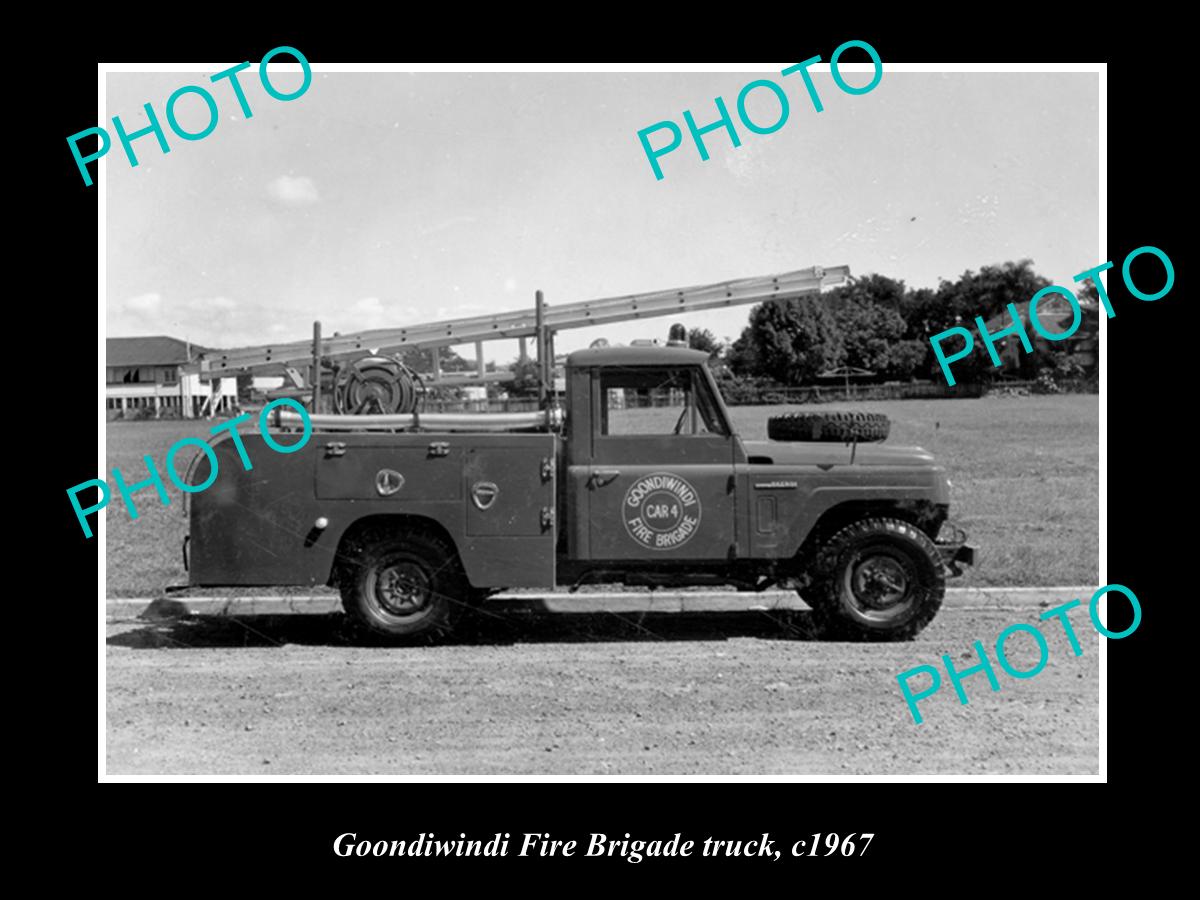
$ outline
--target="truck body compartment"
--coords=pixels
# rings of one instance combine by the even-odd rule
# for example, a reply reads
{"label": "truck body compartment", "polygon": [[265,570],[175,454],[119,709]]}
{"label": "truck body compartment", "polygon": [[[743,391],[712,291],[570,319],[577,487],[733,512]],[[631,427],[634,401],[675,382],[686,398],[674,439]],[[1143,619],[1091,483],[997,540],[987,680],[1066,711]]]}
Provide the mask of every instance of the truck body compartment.
{"label": "truck body compartment", "polygon": [[[323,585],[329,581],[340,541],[348,528],[366,516],[417,516],[442,529],[456,545],[469,582],[476,587],[553,587],[555,576],[555,457],[558,438],[551,434],[391,434],[314,432],[303,449],[287,455],[271,451],[257,433],[240,435],[254,468],[244,471],[231,439],[218,440],[212,445],[219,464],[215,484],[191,497],[190,586]],[[210,473],[207,459],[199,460],[192,483],[203,483]]]}

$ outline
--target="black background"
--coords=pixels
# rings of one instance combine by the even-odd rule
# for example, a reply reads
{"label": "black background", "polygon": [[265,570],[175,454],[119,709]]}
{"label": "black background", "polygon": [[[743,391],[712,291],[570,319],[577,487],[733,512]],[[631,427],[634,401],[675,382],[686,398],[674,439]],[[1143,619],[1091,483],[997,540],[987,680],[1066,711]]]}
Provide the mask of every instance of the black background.
{"label": "black background", "polygon": [[[19,608],[34,611],[32,686],[18,692],[34,709],[38,770],[53,784],[92,780],[97,758],[95,541],[84,541],[64,489],[95,476],[96,287],[96,191],[83,186],[64,136],[96,124],[96,62],[257,60],[277,45],[295,45],[315,63],[433,58],[489,60],[501,46],[518,57],[556,59],[627,59],[732,58],[804,59],[851,39],[867,40],[889,62],[1107,61],[1108,68],[1108,291],[1117,313],[1107,327],[1108,580],[1129,586],[1141,600],[1145,616],[1135,636],[1108,644],[1108,785],[1083,798],[1084,786],[1063,784],[773,783],[352,784],[106,785],[79,802],[50,804],[50,827],[72,823],[70,838],[112,855],[126,875],[166,874],[170,885],[208,880],[277,885],[327,876],[344,885],[367,874],[394,880],[395,890],[415,889],[414,876],[446,889],[495,874],[516,876],[483,885],[540,883],[557,891],[586,889],[602,871],[644,880],[688,874],[702,886],[753,885],[778,877],[800,890],[813,876],[896,873],[905,886],[933,885],[948,864],[984,875],[1014,855],[1068,859],[1100,849],[1116,811],[1123,839],[1141,843],[1136,817],[1187,760],[1164,736],[1190,706],[1167,671],[1174,658],[1191,652],[1186,583],[1191,441],[1186,432],[1188,264],[1175,210],[1191,200],[1195,179],[1184,165],[1184,66],[1171,62],[1170,23],[1060,20],[1007,7],[984,23],[948,25],[930,10],[889,23],[864,10],[819,24],[804,8],[689,13],[698,24],[663,28],[660,10],[643,8],[582,29],[571,10],[450,24],[408,22],[399,12],[323,14],[319,24],[292,10],[273,27],[249,28],[240,12],[219,28],[152,28],[144,22],[57,38],[54,58],[32,61],[33,121],[10,133],[22,163],[10,176],[26,193],[15,245],[26,250],[8,264],[29,297],[23,370],[45,372],[50,358],[63,380],[45,374],[39,398],[22,406],[36,415],[36,447],[9,448],[41,459],[24,508],[37,510],[33,532],[22,532],[29,556],[13,568],[25,576]],[[526,830],[586,841],[590,831],[618,836],[752,839],[768,830],[785,852],[782,860],[649,860],[636,865],[592,859],[336,859],[330,849],[337,834],[407,840],[425,830],[444,838],[509,832],[513,850]],[[1118,272],[1126,253],[1148,243],[1165,250],[1176,267],[1175,289],[1158,303],[1144,303],[1127,294]],[[789,859],[786,846],[815,832],[876,833],[866,857]],[[1048,128],[1042,139],[1066,154],[1081,152],[1071,134]],[[1138,285],[1161,284],[1146,257],[1147,273]],[[1079,271],[1103,260],[1080,259]]]}

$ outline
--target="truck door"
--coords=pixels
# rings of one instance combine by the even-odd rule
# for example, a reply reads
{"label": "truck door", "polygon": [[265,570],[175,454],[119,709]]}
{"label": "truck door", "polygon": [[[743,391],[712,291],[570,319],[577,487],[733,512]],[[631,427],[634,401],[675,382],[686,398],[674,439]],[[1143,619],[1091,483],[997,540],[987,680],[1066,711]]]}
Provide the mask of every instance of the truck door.
{"label": "truck door", "polygon": [[590,560],[718,560],[728,558],[736,546],[735,521],[734,438],[719,403],[715,403],[707,380],[696,366],[600,367],[592,381],[592,455],[586,486]]}

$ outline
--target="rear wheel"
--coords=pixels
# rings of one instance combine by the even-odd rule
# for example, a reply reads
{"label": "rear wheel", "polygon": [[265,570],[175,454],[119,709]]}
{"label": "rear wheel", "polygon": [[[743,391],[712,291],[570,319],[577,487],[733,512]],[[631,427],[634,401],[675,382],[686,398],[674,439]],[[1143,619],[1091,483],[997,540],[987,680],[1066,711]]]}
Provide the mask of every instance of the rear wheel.
{"label": "rear wheel", "polygon": [[856,522],[835,533],[818,552],[813,571],[813,585],[804,592],[824,633],[832,637],[888,641],[911,639],[934,618],[944,598],[945,582],[941,558],[934,542],[916,526],[902,520],[887,518],[871,518]]}
{"label": "rear wheel", "polygon": [[469,591],[455,550],[444,539],[420,530],[381,531],[364,534],[351,548],[339,582],[345,612],[373,633],[393,638],[436,638],[450,631]]}

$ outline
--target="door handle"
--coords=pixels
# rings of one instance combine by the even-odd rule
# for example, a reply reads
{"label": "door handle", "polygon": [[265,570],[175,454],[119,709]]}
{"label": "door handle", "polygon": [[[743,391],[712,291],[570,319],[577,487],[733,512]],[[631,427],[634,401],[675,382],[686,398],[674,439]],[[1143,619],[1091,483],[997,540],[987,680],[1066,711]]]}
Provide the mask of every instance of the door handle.
{"label": "door handle", "polygon": [[599,470],[594,470],[589,477],[589,486],[603,486],[609,484],[620,475],[620,471],[615,469],[603,469]]}

